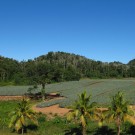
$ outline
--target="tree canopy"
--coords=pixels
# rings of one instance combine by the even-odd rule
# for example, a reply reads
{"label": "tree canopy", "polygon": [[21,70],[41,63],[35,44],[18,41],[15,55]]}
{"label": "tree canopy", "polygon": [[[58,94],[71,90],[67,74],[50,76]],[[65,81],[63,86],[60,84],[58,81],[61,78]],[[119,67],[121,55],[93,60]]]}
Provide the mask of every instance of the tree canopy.
{"label": "tree canopy", "polygon": [[117,61],[108,63],[109,62],[104,62],[92,60],[82,56],[63,52],[49,52],[48,54],[44,55],[38,57],[33,60],[30,60],[18,62],[18,61],[13,59],[7,58],[0,56],[0,84],[11,82],[18,85],[25,84],[30,84],[39,83],[39,80],[42,80],[43,76],[48,83],[56,82],[65,81],[79,80],[79,79],[84,77],[93,78],[118,78],[135,77],[135,60],[131,60],[128,64],[124,64],[120,62]]}

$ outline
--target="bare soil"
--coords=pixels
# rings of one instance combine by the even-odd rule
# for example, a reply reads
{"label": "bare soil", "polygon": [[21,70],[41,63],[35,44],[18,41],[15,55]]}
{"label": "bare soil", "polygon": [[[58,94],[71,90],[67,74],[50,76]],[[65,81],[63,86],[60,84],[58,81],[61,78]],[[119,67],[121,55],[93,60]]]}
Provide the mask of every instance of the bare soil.
{"label": "bare soil", "polygon": [[64,116],[71,110],[66,108],[62,108],[58,105],[60,104],[57,104],[49,107],[41,108],[37,108],[35,104],[32,108],[35,112],[40,112],[47,115],[48,117],[52,117],[56,115],[59,116]]}
{"label": "bare soil", "polygon": [[20,100],[25,96],[0,96],[0,101],[4,101],[13,100]]}

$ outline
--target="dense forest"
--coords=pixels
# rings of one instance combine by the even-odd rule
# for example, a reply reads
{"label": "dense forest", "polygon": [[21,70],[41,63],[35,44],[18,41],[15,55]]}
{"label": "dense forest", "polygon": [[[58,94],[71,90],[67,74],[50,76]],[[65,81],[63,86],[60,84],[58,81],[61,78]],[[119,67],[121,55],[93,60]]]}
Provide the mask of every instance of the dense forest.
{"label": "dense forest", "polygon": [[111,63],[105,62],[97,61],[89,59],[83,56],[68,53],[62,52],[49,52],[48,54],[40,56],[32,60],[30,59],[26,61],[22,61],[20,62],[16,60],[0,56],[0,85],[12,84],[13,85],[28,85],[35,84],[35,83],[39,84],[43,82],[48,83],[59,82],[63,81],[78,80],[81,78],[124,78],[135,77],[135,59],[130,61],[129,62],[128,64],[124,64],[120,62],[109,62]]}

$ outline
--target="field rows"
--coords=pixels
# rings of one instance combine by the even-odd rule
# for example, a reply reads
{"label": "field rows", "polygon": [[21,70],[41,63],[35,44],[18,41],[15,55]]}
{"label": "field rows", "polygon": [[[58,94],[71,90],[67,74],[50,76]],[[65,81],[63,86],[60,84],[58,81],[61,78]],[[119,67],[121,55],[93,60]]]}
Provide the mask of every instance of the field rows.
{"label": "field rows", "polygon": [[[64,82],[53,84],[46,85],[46,91],[47,93],[56,92],[61,94],[61,96],[67,97],[64,99],[55,100],[48,102],[42,103],[37,106],[41,106],[40,107],[48,106],[59,103],[61,107],[68,106],[76,99],[78,94],[82,93],[82,91],[86,90],[88,94],[91,94],[92,96],[92,101],[94,101],[98,102],[102,104],[108,104],[110,101],[111,96],[115,94],[116,92],[120,90],[124,92],[128,100],[133,104],[135,104],[135,96],[134,98],[135,92],[135,79],[106,79],[102,80],[98,79],[94,80],[87,79],[83,80],[77,81]],[[7,87],[7,86],[5,87],[0,87],[0,95],[22,95],[27,92],[27,89],[31,86],[11,86]],[[39,87],[40,88],[36,91],[40,91],[41,88]]]}

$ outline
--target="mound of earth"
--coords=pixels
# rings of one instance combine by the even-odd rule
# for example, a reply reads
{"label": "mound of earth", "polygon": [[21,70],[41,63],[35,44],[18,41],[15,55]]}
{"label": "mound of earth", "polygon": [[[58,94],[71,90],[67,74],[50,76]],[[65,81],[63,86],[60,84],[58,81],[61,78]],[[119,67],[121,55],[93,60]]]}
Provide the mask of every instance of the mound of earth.
{"label": "mound of earth", "polygon": [[[40,92],[36,93],[25,93],[25,96],[31,99],[36,100],[42,99],[42,93]],[[58,93],[45,93],[45,95],[44,95],[47,101],[48,100],[56,98],[62,97],[64,96],[62,96]]]}

